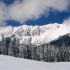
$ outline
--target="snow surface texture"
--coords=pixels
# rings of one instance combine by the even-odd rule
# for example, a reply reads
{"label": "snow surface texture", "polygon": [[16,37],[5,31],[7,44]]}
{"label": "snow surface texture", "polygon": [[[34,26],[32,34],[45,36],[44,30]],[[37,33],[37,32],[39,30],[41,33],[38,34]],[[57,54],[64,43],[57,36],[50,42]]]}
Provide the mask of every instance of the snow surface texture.
{"label": "snow surface texture", "polygon": [[[20,43],[29,44],[30,41],[32,43],[30,44],[37,45],[47,44],[49,42],[58,38],[61,36],[65,35],[66,34],[70,34],[70,27],[68,26],[65,25],[67,24],[63,24],[53,23],[55,24],[51,24],[40,26],[35,25],[37,26],[31,26],[25,25],[17,27],[10,27],[12,26],[5,27],[1,27],[0,30],[0,35],[1,35],[5,34],[4,35],[8,37],[9,36],[13,35],[14,34],[16,38],[19,38],[20,42]],[[0,36],[0,40],[1,40],[1,36]]]}
{"label": "snow surface texture", "polygon": [[57,62],[53,63],[49,63],[41,62],[30,60],[18,58],[8,56],[0,55],[0,70],[70,70],[70,62],[63,62],[55,63]]}

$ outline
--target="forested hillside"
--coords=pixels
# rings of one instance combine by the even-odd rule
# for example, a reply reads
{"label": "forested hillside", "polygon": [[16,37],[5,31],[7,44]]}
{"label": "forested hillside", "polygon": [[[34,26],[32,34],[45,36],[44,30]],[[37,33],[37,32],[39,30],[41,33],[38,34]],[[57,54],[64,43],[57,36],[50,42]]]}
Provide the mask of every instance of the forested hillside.
{"label": "forested hillside", "polygon": [[32,45],[30,39],[29,42],[30,43],[26,44],[22,43],[21,45],[20,40],[13,35],[10,37],[6,37],[2,36],[2,40],[0,42],[0,54],[13,56],[16,57],[24,58],[29,59],[41,61],[52,62],[60,62],[65,61],[63,62],[70,61],[70,39],[69,35],[65,35],[60,37],[56,40],[54,40],[48,43],[49,44],[37,45]]}

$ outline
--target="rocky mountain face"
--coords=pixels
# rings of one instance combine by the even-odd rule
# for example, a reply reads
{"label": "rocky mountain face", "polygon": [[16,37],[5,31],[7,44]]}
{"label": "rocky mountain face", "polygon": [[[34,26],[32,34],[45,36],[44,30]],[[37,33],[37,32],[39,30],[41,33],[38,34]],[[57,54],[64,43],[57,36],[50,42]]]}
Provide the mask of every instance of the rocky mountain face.
{"label": "rocky mountain face", "polygon": [[53,62],[58,61],[56,62],[66,61],[70,61],[70,28],[64,24],[60,24],[54,23],[56,24],[50,24],[42,26],[29,26],[25,25],[18,27],[11,27],[11,26],[0,28],[1,32],[0,30],[0,54],[13,56],[23,58],[31,59],[36,60],[49,62]]}
{"label": "rocky mountain face", "polygon": [[31,44],[36,45],[40,45],[49,43],[51,41],[56,39],[61,36],[68,34],[70,34],[70,30],[69,26],[68,26],[64,24],[53,23],[55,24],[51,24],[40,26],[35,25],[37,26],[31,26],[25,25],[17,27],[10,27],[12,26],[2,27],[0,29],[0,41],[2,37],[3,34],[5,38],[6,37],[12,37],[14,34],[15,37],[20,39],[20,43],[22,43],[27,44],[25,43],[29,42],[30,38],[31,40]]}

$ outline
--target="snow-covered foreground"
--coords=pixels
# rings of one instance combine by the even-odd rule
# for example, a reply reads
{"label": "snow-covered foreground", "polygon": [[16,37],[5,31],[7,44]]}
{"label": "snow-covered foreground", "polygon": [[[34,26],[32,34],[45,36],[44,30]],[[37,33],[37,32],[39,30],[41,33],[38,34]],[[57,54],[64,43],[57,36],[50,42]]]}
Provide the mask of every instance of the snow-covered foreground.
{"label": "snow-covered foreground", "polygon": [[8,56],[0,55],[0,70],[70,70],[70,62],[66,62],[64,63],[65,62],[61,63],[63,62],[57,63],[51,63],[45,62],[41,62],[30,60],[19,58],[12,57]]}

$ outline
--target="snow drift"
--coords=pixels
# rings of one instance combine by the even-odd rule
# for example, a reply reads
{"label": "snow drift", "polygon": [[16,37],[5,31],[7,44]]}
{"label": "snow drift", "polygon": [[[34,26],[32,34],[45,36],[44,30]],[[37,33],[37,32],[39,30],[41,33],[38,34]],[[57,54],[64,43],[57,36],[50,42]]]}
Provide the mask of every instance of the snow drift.
{"label": "snow drift", "polygon": [[12,57],[8,56],[0,55],[0,69],[3,70],[69,70],[70,68],[70,62],[66,62],[54,63],[49,63],[41,62],[30,60],[17,58]]}

